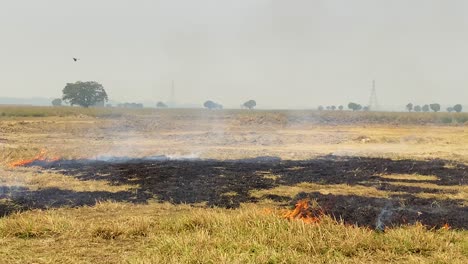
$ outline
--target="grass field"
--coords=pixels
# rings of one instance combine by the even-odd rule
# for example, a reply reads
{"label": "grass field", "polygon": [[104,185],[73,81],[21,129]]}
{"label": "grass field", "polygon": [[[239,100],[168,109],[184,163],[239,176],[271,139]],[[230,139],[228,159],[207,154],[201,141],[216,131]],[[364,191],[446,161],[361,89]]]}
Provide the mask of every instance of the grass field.
{"label": "grass field", "polygon": [[[468,113],[459,113],[435,112],[423,113],[369,112],[329,111],[293,110],[259,110],[247,112],[243,110],[232,109],[234,110],[224,110],[221,112],[227,116],[241,113],[242,116],[251,118],[250,122],[260,119],[260,121],[269,121],[282,122],[283,124],[307,122],[310,123],[325,123],[354,124],[358,122],[367,123],[384,123],[415,124],[419,125],[426,124],[464,124],[468,122]],[[83,116],[107,118],[116,118],[128,115],[151,115],[178,116],[194,112],[203,113],[204,116],[209,115],[218,115],[218,113],[207,113],[208,110],[194,109],[155,109],[147,108],[141,109],[109,108],[89,108],[85,109],[76,107],[42,107],[0,106],[0,117],[6,118],[11,117],[15,118],[20,117],[78,117]]]}
{"label": "grass field", "polygon": [[[466,263],[468,259],[468,187],[466,178],[468,162],[468,115],[464,113],[400,113],[288,111],[206,110],[158,110],[94,109],[39,107],[0,107],[0,215],[0,263],[364,263]],[[302,199],[308,199],[324,213],[317,216],[315,223],[283,217]],[[12,162],[34,158],[42,151],[49,160],[26,167],[11,167]],[[385,231],[375,231],[379,220],[385,223]],[[108,163],[113,156],[121,160]]]}

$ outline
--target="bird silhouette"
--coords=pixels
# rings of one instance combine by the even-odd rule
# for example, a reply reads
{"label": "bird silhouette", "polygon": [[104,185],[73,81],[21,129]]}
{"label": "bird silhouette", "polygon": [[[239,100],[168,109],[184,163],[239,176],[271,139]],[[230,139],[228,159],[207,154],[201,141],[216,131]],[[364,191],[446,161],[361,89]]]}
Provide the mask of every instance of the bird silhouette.
{"label": "bird silhouette", "polygon": [[73,59],[76,63],[79,59],[77,58],[73,58]]}

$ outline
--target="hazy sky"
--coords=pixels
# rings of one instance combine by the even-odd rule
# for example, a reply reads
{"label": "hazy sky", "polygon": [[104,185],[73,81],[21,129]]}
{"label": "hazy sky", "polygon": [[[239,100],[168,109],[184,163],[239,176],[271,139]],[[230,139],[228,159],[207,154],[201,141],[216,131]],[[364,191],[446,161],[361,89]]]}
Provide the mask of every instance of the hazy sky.
{"label": "hazy sky", "polygon": [[[368,104],[372,80],[376,78],[379,101],[383,105],[401,105],[411,101],[418,104],[437,102],[444,104],[468,103],[468,0],[344,0],[340,1],[288,0],[125,0],[0,0],[0,97],[61,97],[61,91],[67,82],[94,80],[103,84],[111,99],[120,101],[169,100],[171,80],[175,80],[177,103],[202,103],[209,98],[228,106],[236,106],[249,99],[256,99],[260,107],[315,107],[320,104],[345,104],[350,101]],[[82,59],[75,64],[71,57]]]}

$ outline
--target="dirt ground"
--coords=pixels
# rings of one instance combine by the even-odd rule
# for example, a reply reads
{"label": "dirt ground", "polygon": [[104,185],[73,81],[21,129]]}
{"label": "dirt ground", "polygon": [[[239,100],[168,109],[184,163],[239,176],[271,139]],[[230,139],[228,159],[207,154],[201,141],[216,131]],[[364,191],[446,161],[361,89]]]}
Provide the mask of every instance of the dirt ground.
{"label": "dirt ground", "polygon": [[[319,124],[304,117],[293,122],[275,113],[262,113],[257,115],[183,111],[178,113],[113,118],[69,117],[5,119],[0,122],[0,147],[2,151],[3,167],[0,171],[5,176],[0,183],[0,215],[6,215],[19,210],[41,209],[71,206],[94,205],[97,201],[110,200],[134,203],[145,203],[152,200],[197,206],[237,208],[244,203],[270,203],[275,206],[290,208],[300,199],[308,198],[317,200],[325,212],[348,223],[374,228],[419,222],[436,228],[448,224],[455,228],[468,229],[467,177],[468,135],[466,126],[430,126],[371,124]],[[62,175],[62,181],[103,182],[110,186],[130,186],[116,191],[107,187],[88,191],[49,185],[33,184],[34,180],[50,174]],[[33,157],[42,149],[46,149],[50,157],[62,157],[57,162],[37,162],[26,168],[9,168],[9,162]]]}

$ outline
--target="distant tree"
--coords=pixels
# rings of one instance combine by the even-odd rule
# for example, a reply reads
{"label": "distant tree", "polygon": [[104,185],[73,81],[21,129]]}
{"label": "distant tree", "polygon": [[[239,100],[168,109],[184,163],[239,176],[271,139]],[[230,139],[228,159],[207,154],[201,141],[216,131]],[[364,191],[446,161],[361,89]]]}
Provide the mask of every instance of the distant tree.
{"label": "distant tree", "polygon": [[242,105],[246,108],[251,109],[253,109],[256,105],[256,101],[254,100],[250,100],[246,102]]}
{"label": "distant tree", "polygon": [[157,108],[167,108],[168,107],[167,104],[166,104],[163,102],[159,101],[156,105]]}
{"label": "distant tree", "polygon": [[436,112],[440,111],[441,107],[440,108],[440,104],[434,103],[435,104],[430,104],[430,109],[435,112]]}
{"label": "distant tree", "polygon": [[422,110],[421,106],[417,105],[414,107],[414,111],[417,112],[421,112]]}
{"label": "distant tree", "polygon": [[335,111],[337,107],[333,105],[329,108],[334,111]]}
{"label": "distant tree", "polygon": [[358,111],[362,109],[362,106],[359,104],[351,102],[351,103],[348,104],[348,108],[354,111]]}
{"label": "distant tree", "polygon": [[319,111],[323,111],[324,109],[324,107],[323,106],[319,106],[318,109]]}
{"label": "distant tree", "polygon": [[413,109],[413,104],[412,103],[408,103],[406,106],[406,108],[410,113]]}
{"label": "distant tree", "polygon": [[78,105],[87,108],[91,106],[95,105],[101,102],[103,103],[108,100],[107,94],[102,85],[96,82],[92,81],[88,82],[83,82],[79,81],[75,83],[67,83],[65,87],[62,92],[63,92],[62,100],[68,102],[72,105]]}
{"label": "distant tree", "polygon": [[458,113],[462,112],[462,108],[463,108],[461,104],[455,104],[457,105],[453,106],[453,110],[457,112]]}
{"label": "distant tree", "polygon": [[216,107],[216,103],[210,100],[207,101],[202,105],[206,108],[211,109],[215,109]]}
{"label": "distant tree", "polygon": [[430,111],[429,104],[428,106],[427,104],[423,106],[422,109],[423,112],[429,112]]}
{"label": "distant tree", "polygon": [[453,107],[447,107],[446,111],[447,109],[447,112],[453,112],[454,111]]}
{"label": "distant tree", "polygon": [[326,106],[326,110],[331,110],[331,107],[330,106]]}
{"label": "distant tree", "polygon": [[203,104],[205,108],[207,108],[211,110],[212,109],[222,109],[223,107],[223,106],[210,100],[207,101]]}
{"label": "distant tree", "polygon": [[52,100],[52,102],[51,102],[53,106],[61,106],[62,104],[62,100],[59,98]]}
{"label": "distant tree", "polygon": [[370,107],[369,106],[365,106],[364,108],[363,106],[363,111],[370,111]]}
{"label": "distant tree", "polygon": [[338,108],[341,112],[344,108],[341,104]]}

